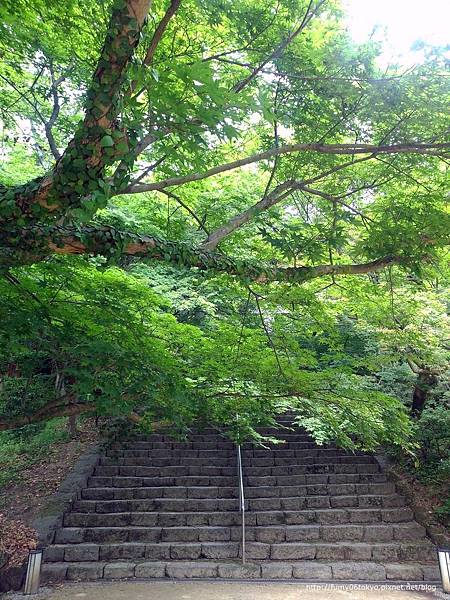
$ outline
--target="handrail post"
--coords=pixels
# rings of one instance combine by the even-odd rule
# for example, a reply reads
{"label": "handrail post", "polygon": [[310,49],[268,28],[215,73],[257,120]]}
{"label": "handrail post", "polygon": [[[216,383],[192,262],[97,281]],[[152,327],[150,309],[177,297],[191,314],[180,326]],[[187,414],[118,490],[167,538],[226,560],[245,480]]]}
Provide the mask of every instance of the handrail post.
{"label": "handrail post", "polygon": [[242,461],[241,446],[237,444],[237,464],[238,468],[239,490],[239,507],[242,519],[242,564],[245,564],[246,560],[245,553],[245,501],[243,479]]}

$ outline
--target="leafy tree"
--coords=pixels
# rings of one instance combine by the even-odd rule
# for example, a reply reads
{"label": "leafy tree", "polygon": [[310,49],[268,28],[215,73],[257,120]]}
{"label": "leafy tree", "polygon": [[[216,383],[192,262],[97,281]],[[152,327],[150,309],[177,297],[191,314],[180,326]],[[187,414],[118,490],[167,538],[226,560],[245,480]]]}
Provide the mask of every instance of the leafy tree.
{"label": "leafy tree", "polygon": [[441,369],[434,359],[445,355],[431,313],[421,329],[416,291],[443,306],[430,282],[443,272],[450,223],[445,194],[448,149],[448,82],[443,49],[428,48],[426,62],[405,73],[396,65],[381,73],[376,60],[381,49],[373,43],[354,45],[344,27],[338,0],[227,1],[223,0],[172,0],[170,4],[140,0],[39,2],[5,2],[0,9],[0,90],[4,161],[0,171],[0,264],[3,288],[1,426],[2,430],[53,417],[88,412],[123,415],[140,422],[169,421],[183,427],[200,417],[236,428],[236,413],[240,414],[238,435],[269,419],[284,406],[292,406],[319,441],[332,438],[347,446],[406,445],[411,429],[403,403],[380,389],[378,374],[398,361],[424,370]]}

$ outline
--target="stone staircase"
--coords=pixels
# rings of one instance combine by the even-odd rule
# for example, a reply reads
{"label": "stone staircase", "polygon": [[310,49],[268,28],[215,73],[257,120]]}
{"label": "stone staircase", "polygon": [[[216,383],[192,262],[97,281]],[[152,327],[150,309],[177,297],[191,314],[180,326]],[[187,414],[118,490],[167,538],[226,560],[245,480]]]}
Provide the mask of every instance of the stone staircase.
{"label": "stone staircase", "polygon": [[301,430],[290,428],[289,416],[280,417],[280,429],[267,429],[262,432],[274,434],[286,442],[266,449],[245,445],[242,450],[246,506],[246,565],[241,562],[241,515],[239,511],[236,447],[215,429],[194,432],[187,442],[177,442],[163,434],[111,447],[100,460],[87,485],[64,518],[63,527],[56,531],[54,543],[44,550],[43,581],[137,578],[161,578],[290,579],[324,581],[434,581],[439,579],[435,548],[426,536],[424,528],[414,521],[412,513],[373,457],[362,453],[350,454],[331,446],[319,447]]}

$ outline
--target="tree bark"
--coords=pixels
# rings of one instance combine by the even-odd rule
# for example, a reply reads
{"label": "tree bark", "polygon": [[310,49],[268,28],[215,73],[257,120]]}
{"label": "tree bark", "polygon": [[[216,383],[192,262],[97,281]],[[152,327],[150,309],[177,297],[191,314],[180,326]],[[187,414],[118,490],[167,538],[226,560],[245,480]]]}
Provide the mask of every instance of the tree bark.
{"label": "tree bark", "polygon": [[[105,166],[111,158],[104,141],[105,135],[111,136],[117,129],[120,106],[119,99],[122,92],[124,77],[140,38],[140,33],[150,6],[150,0],[126,0],[124,7],[113,11],[108,27],[108,31],[87,97],[85,117],[61,158],[56,164],[52,172],[39,179],[0,194],[0,206],[4,202],[9,205],[11,201],[11,191],[14,204],[10,219],[2,217],[5,221],[17,220],[17,209],[26,223],[35,223],[45,215],[62,216],[70,209],[82,206],[82,200],[92,192],[91,183],[103,178]],[[32,208],[37,203],[41,208],[36,215]],[[75,184],[82,180],[81,189],[75,190]],[[75,168],[77,177],[71,178]]]}
{"label": "tree bark", "polygon": [[418,365],[415,361],[408,357],[407,361],[411,369],[417,375],[412,395],[411,413],[414,418],[419,419],[426,405],[429,395],[430,390],[438,384],[439,380],[437,372],[431,368],[427,368],[422,365]]}

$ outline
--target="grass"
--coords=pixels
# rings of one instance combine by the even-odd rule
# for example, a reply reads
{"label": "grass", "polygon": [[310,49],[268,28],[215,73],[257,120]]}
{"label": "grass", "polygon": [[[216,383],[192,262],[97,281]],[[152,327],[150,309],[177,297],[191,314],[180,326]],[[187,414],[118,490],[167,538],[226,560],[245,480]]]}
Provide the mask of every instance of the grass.
{"label": "grass", "polygon": [[0,489],[5,488],[12,483],[18,483],[21,479],[21,474],[24,470],[40,460],[47,454],[49,447],[56,442],[66,441],[70,438],[67,429],[67,420],[63,418],[56,418],[42,425],[29,425],[13,432],[0,432]]}

